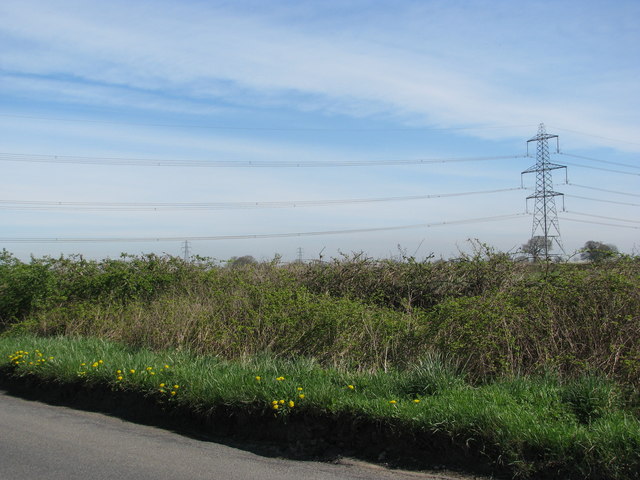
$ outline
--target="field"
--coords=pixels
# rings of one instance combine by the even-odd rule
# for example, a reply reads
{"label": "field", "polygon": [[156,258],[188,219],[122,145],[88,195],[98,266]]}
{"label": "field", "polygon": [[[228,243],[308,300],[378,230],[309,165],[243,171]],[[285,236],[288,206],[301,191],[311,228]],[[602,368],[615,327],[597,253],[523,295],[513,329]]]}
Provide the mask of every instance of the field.
{"label": "field", "polygon": [[151,255],[99,261],[70,258],[41,258],[22,263],[5,251],[0,258],[0,348],[3,382],[25,382],[35,389],[107,392],[113,396],[131,394],[169,416],[186,415],[212,427],[241,431],[258,424],[292,448],[314,455],[334,447],[365,457],[419,467],[450,466],[512,478],[638,478],[640,464],[640,258],[629,257],[589,264],[516,262],[481,245],[474,254],[448,261],[378,260],[357,254],[323,263],[221,265],[203,258],[189,264],[178,258]]}

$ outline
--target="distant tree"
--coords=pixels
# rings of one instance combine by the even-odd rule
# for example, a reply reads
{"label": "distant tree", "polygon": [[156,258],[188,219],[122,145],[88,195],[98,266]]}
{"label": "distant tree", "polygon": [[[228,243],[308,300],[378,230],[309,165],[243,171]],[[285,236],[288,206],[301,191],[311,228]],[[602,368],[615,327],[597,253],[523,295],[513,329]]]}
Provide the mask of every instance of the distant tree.
{"label": "distant tree", "polygon": [[[535,261],[539,260],[545,256],[545,238],[542,236],[535,236],[531,238],[526,243],[522,245],[522,252],[526,254],[530,257]],[[552,248],[552,239],[547,236],[547,241],[546,250],[547,254]]]}
{"label": "distant tree", "polygon": [[598,262],[610,259],[614,257],[618,254],[618,248],[614,245],[610,244],[606,244],[602,242],[590,240],[586,242],[584,246],[581,250],[581,259],[593,262]]}
{"label": "distant tree", "polygon": [[230,268],[237,268],[250,265],[254,265],[258,263],[254,257],[250,255],[246,255],[239,257],[233,257],[228,261],[227,266]]}

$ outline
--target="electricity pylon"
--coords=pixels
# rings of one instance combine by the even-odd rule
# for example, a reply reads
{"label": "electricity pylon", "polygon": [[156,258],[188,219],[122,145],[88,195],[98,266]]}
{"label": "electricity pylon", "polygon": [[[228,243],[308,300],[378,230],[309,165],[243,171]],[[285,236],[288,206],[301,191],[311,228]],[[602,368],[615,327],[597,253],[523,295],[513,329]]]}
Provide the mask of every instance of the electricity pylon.
{"label": "electricity pylon", "polygon": [[549,139],[556,138],[556,152],[559,152],[559,146],[558,135],[547,134],[543,122],[539,126],[537,135],[527,141],[527,155],[529,142],[537,141],[536,158],[536,164],[520,174],[536,172],[536,184],[535,193],[527,197],[527,204],[529,199],[536,199],[533,212],[532,243],[538,243],[545,260],[549,260],[551,251],[554,242],[563,254],[565,253],[560,236],[555,197],[564,195],[553,190],[552,170],[564,168],[566,173],[566,166],[550,162],[550,157],[548,143]]}
{"label": "electricity pylon", "polygon": [[185,262],[189,262],[190,260],[190,248],[189,241],[187,240],[185,240],[183,245],[182,248],[183,254],[183,258]]}

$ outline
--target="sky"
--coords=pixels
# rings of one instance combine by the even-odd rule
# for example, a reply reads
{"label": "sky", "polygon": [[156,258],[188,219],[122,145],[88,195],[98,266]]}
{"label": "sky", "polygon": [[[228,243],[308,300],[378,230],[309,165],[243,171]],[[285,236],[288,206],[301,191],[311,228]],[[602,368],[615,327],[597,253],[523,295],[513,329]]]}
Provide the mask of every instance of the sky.
{"label": "sky", "polygon": [[475,239],[499,251],[516,252],[532,235],[535,175],[521,173],[536,164],[536,135],[541,123],[554,138],[549,141],[552,162],[568,168],[553,170],[555,198],[562,244],[567,255],[574,255],[589,239],[616,245],[622,253],[640,253],[640,92],[640,1],[390,1],[338,0],[334,1],[76,0],[3,0],[0,4],[0,218],[0,246],[20,258],[81,254],[93,258],[118,257],[121,252],[182,255],[186,240],[190,254],[221,259],[250,254],[260,260],[328,259],[358,252],[377,258],[449,258],[474,251]]}

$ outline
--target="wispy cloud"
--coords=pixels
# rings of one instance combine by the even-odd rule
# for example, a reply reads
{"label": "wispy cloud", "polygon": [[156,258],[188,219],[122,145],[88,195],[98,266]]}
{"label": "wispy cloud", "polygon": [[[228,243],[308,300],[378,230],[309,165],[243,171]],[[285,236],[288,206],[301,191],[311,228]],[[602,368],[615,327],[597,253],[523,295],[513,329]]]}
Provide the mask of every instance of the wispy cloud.
{"label": "wispy cloud", "polygon": [[[553,4],[552,13],[566,21],[560,30],[533,15],[552,5],[546,1],[515,9],[512,2],[467,3],[447,2],[403,2],[392,12],[357,13],[360,1],[351,6],[349,25],[342,25],[329,14],[339,7],[330,5],[321,12],[306,4],[287,15],[283,6],[271,13],[202,3],[145,2],[127,3],[116,1],[89,6],[85,3],[27,1],[3,2],[2,50],[4,71],[46,76],[59,83],[58,75],[73,74],[73,83],[86,84],[75,94],[81,98],[83,89],[91,89],[91,94],[113,103],[112,89],[135,89],[141,104],[153,104],[153,91],[168,95],[167,108],[171,108],[171,92],[198,110],[193,101],[242,103],[275,103],[294,108],[310,108],[353,115],[370,115],[382,112],[402,120],[449,126],[475,124],[518,124],[542,121],[629,139],[640,126],[633,120],[639,106],[633,79],[640,71],[628,55],[637,52],[640,36],[627,17],[638,9],[630,2],[598,18]],[[582,11],[604,11],[594,2],[581,3]],[[310,13],[326,13],[326,22],[320,21]],[[594,68],[593,62],[601,62],[605,68]],[[580,47],[596,47],[587,54]],[[367,21],[354,25],[360,17]],[[616,38],[608,36],[616,28]]]}

